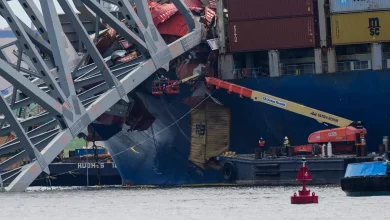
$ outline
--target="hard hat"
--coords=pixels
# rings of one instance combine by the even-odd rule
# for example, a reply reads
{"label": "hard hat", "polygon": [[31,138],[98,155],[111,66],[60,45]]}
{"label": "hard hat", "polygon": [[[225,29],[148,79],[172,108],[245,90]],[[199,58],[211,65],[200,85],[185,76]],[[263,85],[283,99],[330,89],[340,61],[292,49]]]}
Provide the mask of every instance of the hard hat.
{"label": "hard hat", "polygon": [[261,141],[263,139],[261,136]]}
{"label": "hard hat", "polygon": [[283,139],[287,140],[288,139],[287,136]]}

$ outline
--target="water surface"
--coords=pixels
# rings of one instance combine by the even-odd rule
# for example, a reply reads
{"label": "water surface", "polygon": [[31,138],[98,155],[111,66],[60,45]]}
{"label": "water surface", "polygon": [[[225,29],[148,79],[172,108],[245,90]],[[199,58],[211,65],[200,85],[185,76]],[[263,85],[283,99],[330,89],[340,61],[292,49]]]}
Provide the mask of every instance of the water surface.
{"label": "water surface", "polygon": [[319,204],[301,205],[290,205],[290,197],[299,187],[274,187],[270,188],[262,187],[225,187],[223,188],[181,188],[159,189],[112,188],[106,189],[80,188],[49,190],[45,188],[29,188],[28,192],[20,193],[0,193],[0,218],[9,220],[36,219],[61,220],[65,219],[104,220],[124,219],[129,220],[153,220],[157,219],[176,220],[205,219],[216,220],[249,220],[254,219],[259,220],[320,219],[318,220],[335,219],[339,220],[348,219],[386,219],[390,213],[390,197],[385,196],[365,197],[347,197],[339,187],[313,187],[309,188],[319,195]]}

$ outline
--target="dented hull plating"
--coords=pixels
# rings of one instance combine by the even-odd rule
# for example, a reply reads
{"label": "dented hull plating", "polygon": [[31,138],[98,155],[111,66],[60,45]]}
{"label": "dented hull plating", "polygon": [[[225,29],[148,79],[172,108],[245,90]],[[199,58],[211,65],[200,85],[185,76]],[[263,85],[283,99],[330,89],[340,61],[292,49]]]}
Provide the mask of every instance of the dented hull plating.
{"label": "dented hull plating", "polygon": [[[181,100],[190,94],[189,86],[185,85],[181,87],[182,92],[178,95],[160,96],[152,95],[144,90],[141,86],[150,86],[151,80],[140,86],[138,94],[148,110],[156,119],[150,128],[144,131],[128,131],[126,126],[117,134],[104,143],[112,156],[123,179],[123,184],[152,184],[167,185],[223,182],[223,174],[212,170],[201,170],[191,163],[188,159],[190,148],[191,129],[190,122],[191,115],[189,106],[182,103]],[[106,131],[96,131],[101,133]]]}

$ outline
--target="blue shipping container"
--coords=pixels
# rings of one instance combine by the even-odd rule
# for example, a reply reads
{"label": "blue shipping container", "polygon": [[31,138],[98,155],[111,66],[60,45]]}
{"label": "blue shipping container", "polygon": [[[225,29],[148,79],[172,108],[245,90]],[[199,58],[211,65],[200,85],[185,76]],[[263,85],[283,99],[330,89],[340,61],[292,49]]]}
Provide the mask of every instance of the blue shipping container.
{"label": "blue shipping container", "polygon": [[330,12],[335,14],[338,13],[347,13],[356,12],[373,11],[386,10],[390,9],[390,0],[367,0],[363,1],[349,0],[330,0]]}
{"label": "blue shipping container", "polygon": [[368,176],[385,176],[387,173],[387,163],[385,162],[369,162],[365,163],[356,163],[348,164],[347,169],[345,173],[345,177],[349,177]]}
{"label": "blue shipping container", "polygon": [[[76,149],[75,152],[75,156],[83,156],[89,154],[94,154],[94,150],[92,149]],[[106,149],[102,148],[103,149],[97,149],[97,153],[98,155],[101,154],[106,154]]]}

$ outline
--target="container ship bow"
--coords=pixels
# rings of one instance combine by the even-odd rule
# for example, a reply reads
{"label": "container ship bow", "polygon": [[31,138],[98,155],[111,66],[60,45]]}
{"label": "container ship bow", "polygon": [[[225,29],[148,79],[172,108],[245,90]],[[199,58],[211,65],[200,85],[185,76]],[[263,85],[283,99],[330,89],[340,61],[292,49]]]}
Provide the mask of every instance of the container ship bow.
{"label": "container ship bow", "polygon": [[[115,117],[104,115],[90,128],[96,131],[96,139],[104,140],[120,171],[124,184],[154,184],[165,185],[208,183],[219,183],[227,181],[213,159],[225,152],[233,151],[239,154],[253,153],[260,137],[264,138],[268,146],[281,146],[286,135],[293,145],[307,144],[310,133],[332,127],[275,107],[261,104],[209,87],[200,76],[197,80],[180,84],[180,93],[154,95],[154,77],[163,75],[171,80],[181,80],[198,73],[207,76],[221,78],[251,89],[260,91],[355,121],[362,121],[368,132],[368,151],[374,151],[390,131],[388,104],[390,76],[389,44],[390,38],[389,7],[388,1],[375,0],[378,5],[352,2],[342,4],[335,0],[275,1],[258,0],[248,1],[244,4],[239,0],[212,1],[202,0],[185,0],[184,2],[203,25],[203,42],[192,51],[171,62],[169,72],[160,72],[143,83],[131,95],[136,102],[125,117]],[[170,1],[148,1],[154,23],[166,42],[172,42],[187,32],[187,27],[182,16]],[[104,57],[111,57],[106,63],[112,65],[130,60],[137,61],[137,54],[133,53],[131,45],[125,41],[112,29],[107,29],[100,36],[96,44]],[[218,50],[211,50],[210,40],[218,38]]]}
{"label": "container ship bow", "polygon": [[[214,144],[214,149],[205,150],[205,146],[191,147],[191,139],[195,132],[191,125],[191,118],[198,117],[208,111],[208,117],[216,115],[220,109],[229,117],[229,111],[215,102],[219,102],[208,97],[204,80],[198,79],[180,85],[180,92],[176,94],[170,94],[156,95],[152,93],[155,77],[166,77],[173,81],[182,79],[190,76],[194,73],[205,72],[207,76],[214,76],[215,68],[215,56],[206,41],[189,53],[181,56],[170,63],[170,71],[158,72],[138,86],[130,95],[135,101],[133,106],[127,106],[126,102],[116,104],[117,109],[128,112],[125,117],[111,114],[104,114],[94,123],[89,128],[95,136],[88,138],[98,141],[105,141],[105,146],[110,152],[123,179],[123,184],[145,184],[170,185],[223,182],[223,174],[212,170],[203,169],[209,161],[204,159],[203,154],[208,153],[210,158],[219,155],[228,149],[227,137],[229,129],[220,134],[225,136],[223,142]],[[149,1],[149,7],[156,27],[166,42],[171,43],[187,33],[188,28],[184,18],[173,4],[168,1]],[[99,51],[106,59],[106,63],[110,66],[122,63],[137,62],[139,56],[128,42],[119,36],[113,28],[107,28],[100,33],[96,44]],[[192,12],[195,17],[200,20],[203,26],[203,40],[215,38],[215,11],[216,6],[214,1],[207,2],[206,8],[200,0],[185,0],[184,2]],[[216,126],[224,126],[224,122],[216,122]],[[194,159],[189,161],[189,156]]]}
{"label": "container ship bow", "polygon": [[[25,88],[32,100],[19,95],[15,108],[37,100],[56,113],[56,120],[48,121],[50,114],[29,117],[18,124],[24,124],[29,133],[16,130],[27,140],[33,139],[41,149],[55,149],[40,152],[47,161],[58,155],[68,140],[67,133],[58,133],[62,128],[89,141],[103,141],[119,171],[124,185],[167,185],[200,184],[247,181],[251,185],[255,179],[267,182],[272,179],[279,183],[287,181],[284,166],[291,170],[295,169],[288,165],[292,158],[269,158],[263,161],[253,156],[254,148],[258,146],[261,137],[276,156],[286,136],[289,140],[297,154],[316,154],[314,145],[322,144],[310,140],[310,136],[319,130],[332,129],[325,137],[339,137],[344,125],[335,130],[337,123],[319,123],[314,118],[363,122],[365,133],[359,139],[370,152],[375,151],[390,132],[390,104],[386,98],[390,96],[390,0],[354,1],[324,0],[245,0],[181,0],[202,26],[202,42],[198,45],[199,29],[190,26],[171,0],[147,1],[148,8],[155,26],[146,29],[155,43],[159,41],[156,28],[173,53],[180,46],[187,52],[170,61],[167,70],[160,69],[155,73],[153,65],[147,66],[140,41],[127,41],[125,25],[136,35],[140,30],[120,4],[128,4],[123,0],[112,6],[110,13],[124,23],[117,22],[92,0],[72,1],[80,13],[76,16],[65,1],[58,1],[65,12],[58,16],[67,38],[65,42],[74,46],[65,49],[70,58],[68,62],[75,76],[73,82],[79,101],[88,106],[88,112],[81,118],[67,124],[60,116],[71,117],[68,111],[62,112],[52,106],[60,107],[64,99],[45,97],[56,104],[50,105],[33,91],[46,92],[52,79],[32,81],[41,89]],[[41,51],[13,51],[16,57],[26,58],[24,52],[32,59],[24,59],[22,64],[37,68],[47,61],[49,69],[56,69],[52,61],[64,58],[59,51],[62,45],[55,27],[46,26],[56,43],[48,45],[30,29],[8,18],[9,24],[18,39],[26,40],[25,49],[37,44]],[[31,163],[10,171],[0,173],[0,184],[7,178],[11,192],[24,190],[28,181],[16,177],[30,178],[36,175],[37,162],[44,171],[45,161],[32,159]],[[321,174],[323,178],[339,179],[323,160],[338,160],[334,169],[343,170],[345,154],[334,158],[317,159],[319,173],[327,169],[330,176]],[[127,85],[124,94],[120,86],[103,92],[116,82],[106,83],[99,69],[110,72]],[[33,144],[14,144],[15,139],[0,147],[0,155],[22,148],[31,150]],[[11,66],[8,72],[0,65],[1,75],[23,88],[22,79],[11,78]],[[23,151],[0,164],[1,172],[9,164],[23,160]],[[334,149],[345,149],[350,153],[354,146],[349,139],[342,139]],[[225,158],[245,165],[229,170],[224,162]],[[282,164],[279,171],[271,174],[256,169],[278,166]],[[141,18],[143,13],[134,6],[142,5],[142,1],[128,1]],[[27,7],[33,2],[27,0],[24,8],[32,19],[36,13]],[[11,125],[0,128],[2,134],[10,134]],[[2,13],[12,14],[9,6],[0,9]],[[144,43],[150,52],[157,45]],[[236,152],[236,157],[226,156],[226,152]],[[89,33],[96,47],[89,41],[85,31]],[[28,158],[39,158],[35,154],[32,150]],[[44,55],[35,66],[37,55]],[[244,95],[244,90],[258,96]],[[55,138],[42,141],[38,141],[47,136]],[[9,103],[16,98],[8,94]],[[34,25],[42,26],[37,20],[33,19]],[[49,1],[44,6],[55,8]],[[151,17],[141,19],[146,24]],[[42,135],[35,135],[42,130],[47,131]],[[268,163],[268,166],[256,166],[260,163]],[[95,14],[103,19],[98,23]],[[147,43],[149,34],[142,37]],[[44,13],[49,20],[52,13]],[[57,50],[53,55],[50,45]],[[196,41],[191,42],[192,36],[197,36]],[[88,128],[81,132],[76,129]],[[216,87],[227,89],[230,93]],[[62,110],[69,107],[64,104]],[[304,108],[305,114],[299,113]],[[94,111],[94,116],[87,116]]]}

